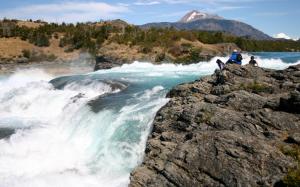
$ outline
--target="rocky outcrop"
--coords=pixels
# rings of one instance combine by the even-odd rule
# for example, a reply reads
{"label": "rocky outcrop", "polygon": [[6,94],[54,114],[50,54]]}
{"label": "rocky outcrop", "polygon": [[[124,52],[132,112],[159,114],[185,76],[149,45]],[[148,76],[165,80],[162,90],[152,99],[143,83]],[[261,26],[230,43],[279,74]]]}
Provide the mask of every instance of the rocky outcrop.
{"label": "rocky outcrop", "polygon": [[110,69],[114,67],[120,66],[123,63],[121,62],[116,61],[118,60],[111,59],[107,57],[103,56],[98,56],[95,58],[96,62],[94,69],[94,71],[96,71],[102,69]]}
{"label": "rocky outcrop", "polygon": [[175,63],[186,64],[197,63],[203,61],[207,61],[211,60],[214,56],[225,56],[230,54],[234,49],[240,50],[236,44],[232,43],[206,44],[202,43],[198,41],[190,41],[183,39],[181,39],[173,45],[169,47],[165,48],[163,46],[159,46],[151,48],[135,45],[132,46],[128,45],[120,44],[109,42],[105,42],[102,46],[100,50],[96,59],[95,71],[102,69],[108,69],[126,64],[129,64],[135,61],[146,62],[150,62],[155,64],[166,63]]}
{"label": "rocky outcrop", "polygon": [[300,153],[299,149],[300,115],[299,103],[300,99],[300,65],[289,68],[283,71],[276,71],[249,66],[228,65],[223,71],[225,83],[217,82],[216,74],[191,83],[179,85],[167,93],[170,100],[157,114],[153,123],[153,129],[147,141],[144,160],[131,174],[131,187],[145,186],[149,187],[160,186],[190,187],[199,186],[284,186],[290,171],[297,170],[293,175],[298,175]]}

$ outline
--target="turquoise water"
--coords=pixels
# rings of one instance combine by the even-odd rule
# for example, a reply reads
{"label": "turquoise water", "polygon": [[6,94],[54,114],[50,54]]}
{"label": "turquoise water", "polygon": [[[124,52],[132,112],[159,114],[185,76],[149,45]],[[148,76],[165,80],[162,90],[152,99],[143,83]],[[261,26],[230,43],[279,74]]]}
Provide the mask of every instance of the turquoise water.
{"label": "turquoise water", "polygon": [[[157,111],[169,101],[164,97],[168,91],[177,84],[192,81],[206,75],[212,74],[217,67],[215,58],[210,61],[185,66],[168,64],[156,65],[139,62],[108,70],[103,70],[85,74],[61,77],[47,73],[42,68],[22,70],[0,80],[0,128],[6,128],[15,129],[15,133],[4,139],[0,139],[0,186],[13,187],[72,186],[76,187],[111,186],[128,186],[130,172],[142,161],[147,137],[151,130],[151,124]],[[290,65],[299,63],[300,57],[295,59],[297,54],[256,53],[259,65],[268,68],[283,69]],[[249,60],[250,55],[244,54],[244,64]],[[228,58],[224,57],[220,60],[224,61]]]}
{"label": "turquoise water", "polygon": [[257,53],[253,53],[253,55],[260,57],[262,59],[281,59],[283,62],[288,63],[295,63],[299,62],[300,56],[300,52],[261,52]]}

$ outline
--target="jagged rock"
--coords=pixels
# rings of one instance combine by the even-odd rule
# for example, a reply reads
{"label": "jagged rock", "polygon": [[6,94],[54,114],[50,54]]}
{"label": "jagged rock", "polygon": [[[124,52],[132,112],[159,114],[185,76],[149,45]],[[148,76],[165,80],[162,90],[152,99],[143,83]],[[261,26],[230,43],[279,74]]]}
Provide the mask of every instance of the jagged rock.
{"label": "jagged rock", "polygon": [[[164,186],[187,186],[276,186],[283,183],[283,179],[290,169],[296,167],[298,163],[293,157],[284,154],[282,150],[291,143],[299,145],[300,119],[300,108],[299,79],[300,65],[291,67],[282,71],[276,71],[249,66],[227,65],[223,71],[225,78],[225,84],[216,84],[216,74],[191,83],[178,85],[166,95],[171,99],[158,113],[153,123],[153,129],[148,139],[143,163],[131,173],[131,181],[129,186],[134,187],[145,186],[149,187]],[[282,138],[289,134],[287,139]]]}
{"label": "jagged rock", "polygon": [[29,61],[29,59],[24,57],[20,57],[22,58],[18,58],[14,61],[17,63],[22,64],[30,62]]}
{"label": "jagged rock", "polygon": [[94,66],[94,71],[100,70],[103,69],[111,69],[111,68],[120,66],[126,62],[121,62],[117,59],[111,58],[112,57],[102,56],[98,56],[94,59],[96,60],[95,68]]}
{"label": "jagged rock", "polygon": [[298,91],[292,91],[289,98],[281,98],[280,103],[280,108],[284,111],[292,112],[296,113],[300,113],[300,92]]}
{"label": "jagged rock", "polygon": [[107,59],[103,56],[100,56],[96,57],[96,63],[94,68],[94,72],[95,71],[102,69],[111,69],[113,67],[113,63]]}
{"label": "jagged rock", "polygon": [[300,132],[294,132],[296,133],[292,133],[287,139],[286,142],[290,143],[294,143],[300,145]]}

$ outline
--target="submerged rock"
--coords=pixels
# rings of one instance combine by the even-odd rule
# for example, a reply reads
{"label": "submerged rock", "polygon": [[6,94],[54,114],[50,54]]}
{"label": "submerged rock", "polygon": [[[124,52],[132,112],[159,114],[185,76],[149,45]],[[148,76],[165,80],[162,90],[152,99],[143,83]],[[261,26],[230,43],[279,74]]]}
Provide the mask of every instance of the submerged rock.
{"label": "submerged rock", "polygon": [[8,138],[9,137],[15,133],[15,129],[7,128],[0,128],[0,139]]}
{"label": "submerged rock", "polygon": [[292,168],[300,167],[297,160],[281,148],[292,143],[298,146],[300,129],[299,85],[300,81],[299,75],[300,65],[291,67],[282,71],[276,71],[249,66],[228,65],[223,71],[225,78],[225,84],[216,84],[216,74],[197,81],[177,86],[168,93],[170,100],[157,114],[153,124],[153,129],[147,141],[144,160],[131,174],[131,181],[129,186],[133,187],[144,186],[229,186],[275,186],[280,184],[284,185],[284,178]]}

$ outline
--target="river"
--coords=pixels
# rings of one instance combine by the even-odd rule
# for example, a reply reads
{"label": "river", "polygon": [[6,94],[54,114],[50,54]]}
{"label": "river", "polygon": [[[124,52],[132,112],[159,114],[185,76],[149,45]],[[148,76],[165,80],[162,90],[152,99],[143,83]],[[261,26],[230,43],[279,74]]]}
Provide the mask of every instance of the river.
{"label": "river", "polygon": [[[151,124],[157,111],[169,101],[165,96],[170,89],[178,84],[192,81],[213,73],[217,67],[215,58],[210,61],[187,65],[179,65],[167,64],[155,65],[145,62],[136,62],[108,70],[70,75],[56,73],[47,71],[47,67],[38,66],[19,70],[12,74],[0,76],[0,187],[100,187],[122,187],[128,185],[130,173],[138,164],[142,162],[147,137],[151,130]],[[283,69],[291,65],[300,64],[300,53],[254,53],[260,66],[275,69]],[[244,55],[244,62],[250,61],[250,55]],[[227,61],[224,56],[220,60]]]}

